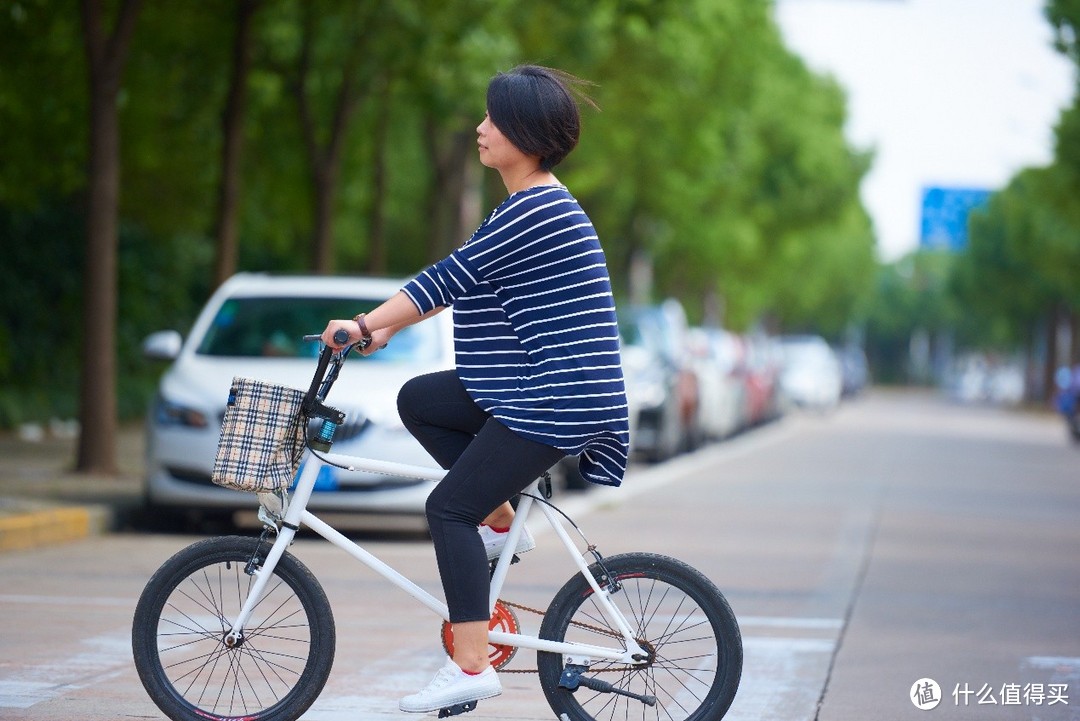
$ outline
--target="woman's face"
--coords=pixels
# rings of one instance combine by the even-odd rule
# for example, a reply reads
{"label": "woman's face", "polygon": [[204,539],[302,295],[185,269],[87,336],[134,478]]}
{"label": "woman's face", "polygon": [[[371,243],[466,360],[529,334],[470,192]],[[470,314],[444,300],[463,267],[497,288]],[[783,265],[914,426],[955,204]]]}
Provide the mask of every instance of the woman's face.
{"label": "woman's face", "polygon": [[493,169],[507,169],[529,160],[529,157],[510,142],[495,125],[488,114],[485,114],[485,118],[477,127],[479,156],[482,164]]}

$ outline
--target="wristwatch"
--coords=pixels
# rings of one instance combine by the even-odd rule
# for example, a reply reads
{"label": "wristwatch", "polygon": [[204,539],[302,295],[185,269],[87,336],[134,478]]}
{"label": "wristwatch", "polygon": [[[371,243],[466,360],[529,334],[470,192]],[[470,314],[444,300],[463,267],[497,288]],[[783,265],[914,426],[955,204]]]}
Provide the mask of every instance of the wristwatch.
{"label": "wristwatch", "polygon": [[352,318],[357,324],[361,333],[361,347],[366,348],[372,341],[372,336],[366,325],[364,313],[360,313]]}

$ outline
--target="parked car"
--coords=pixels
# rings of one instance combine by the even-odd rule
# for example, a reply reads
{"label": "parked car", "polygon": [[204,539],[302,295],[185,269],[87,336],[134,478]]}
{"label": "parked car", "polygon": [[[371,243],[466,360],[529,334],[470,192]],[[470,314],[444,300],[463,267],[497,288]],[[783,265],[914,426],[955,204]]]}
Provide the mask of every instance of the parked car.
{"label": "parked car", "polygon": [[636,410],[631,422],[631,451],[641,455],[650,461],[660,461],[675,455],[688,445],[692,445],[697,426],[697,381],[685,352],[685,316],[679,321],[680,308],[670,302],[665,306],[644,306],[621,309],[619,318],[624,372],[626,379],[628,400]]}
{"label": "parked car", "polygon": [[[144,356],[172,362],[160,381],[159,391],[147,419],[147,474],[144,494],[149,511],[179,511],[189,517],[221,516],[252,507],[252,496],[215,486],[210,478],[228,392],[233,376],[245,376],[306,390],[315,370],[319,344],[301,340],[305,334],[320,333],[329,319],[347,317],[369,310],[399,290],[403,281],[353,277],[289,277],[242,273],[225,282],[206,303],[185,340],[177,331],[159,331],[144,341]],[[357,355],[348,361],[326,402],[347,413],[346,423],[337,431],[334,451],[417,465],[438,466],[398,420],[395,398],[403,382],[418,374],[453,367],[452,315],[448,312],[400,331],[386,348],[368,357]],[[329,510],[421,514],[432,482],[324,467],[308,508],[316,512]]]}
{"label": "parked car", "polygon": [[647,339],[636,322],[620,322],[622,338],[622,358],[628,404],[636,409],[630,418],[630,435],[631,451],[651,461],[663,460],[677,453],[681,440],[681,426],[678,403],[675,387],[677,382],[675,370]]}
{"label": "parked car", "polygon": [[691,328],[688,337],[689,355],[697,377],[700,400],[698,408],[698,419],[701,430],[706,439],[717,440],[730,436],[742,429],[745,423],[746,387],[742,340],[736,335],[720,328]]}
{"label": "parked car", "polygon": [[827,410],[835,407],[841,402],[842,380],[840,364],[834,351],[822,337],[813,335],[781,336],[780,343],[783,353],[783,366],[780,376],[780,386],[785,398],[796,406],[818,410]]}
{"label": "parked car", "polygon": [[746,423],[750,426],[758,425],[776,419],[782,412],[781,403],[780,376],[784,360],[782,350],[775,337],[756,332],[744,336],[745,355],[746,400],[745,409]]}
{"label": "parked car", "polygon": [[866,355],[862,348],[857,345],[848,344],[837,349],[836,354],[841,366],[842,382],[842,396],[846,397],[858,395],[869,383],[869,369]]}

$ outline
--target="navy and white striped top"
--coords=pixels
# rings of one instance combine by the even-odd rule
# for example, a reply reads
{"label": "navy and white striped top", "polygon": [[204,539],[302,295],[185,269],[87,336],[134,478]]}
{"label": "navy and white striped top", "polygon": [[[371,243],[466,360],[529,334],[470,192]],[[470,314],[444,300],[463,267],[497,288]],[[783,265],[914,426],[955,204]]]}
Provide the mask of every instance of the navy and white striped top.
{"label": "navy and white striped top", "polygon": [[629,441],[628,413],[620,355],[615,307],[605,257],[590,219],[563,185],[550,185],[530,188],[511,195],[487,217],[469,240],[444,260],[429,267],[403,288],[423,315],[438,306],[453,306],[457,373],[466,389],[479,406],[519,435],[580,457],[578,466],[586,479],[599,484],[620,485],[626,468]]}

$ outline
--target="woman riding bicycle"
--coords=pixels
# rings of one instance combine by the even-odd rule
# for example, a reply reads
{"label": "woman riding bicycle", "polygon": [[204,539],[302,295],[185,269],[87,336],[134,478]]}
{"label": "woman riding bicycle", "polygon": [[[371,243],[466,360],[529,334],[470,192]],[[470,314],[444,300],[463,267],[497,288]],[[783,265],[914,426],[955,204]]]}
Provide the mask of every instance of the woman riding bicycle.
{"label": "woman riding bicycle", "polygon": [[[577,455],[582,476],[595,483],[617,485],[622,481],[628,454],[628,420],[615,309],[605,258],[590,219],[551,171],[578,143],[581,119],[571,92],[580,81],[562,72],[538,66],[521,66],[495,76],[487,88],[487,115],[477,128],[480,163],[498,171],[509,194],[460,248],[425,270],[382,305],[351,320],[331,320],[321,338],[329,347],[340,348],[333,335],[344,328],[351,344],[369,338],[366,355],[385,345],[398,330],[454,306],[456,369],[417,377],[404,385],[397,400],[403,423],[447,473],[428,498],[426,512],[454,634],[453,655],[424,690],[400,700],[402,711],[428,712],[501,694],[501,685],[488,660],[489,559],[499,556],[514,512],[508,500],[566,455]],[[530,550],[534,542],[525,534],[514,551]]]}

